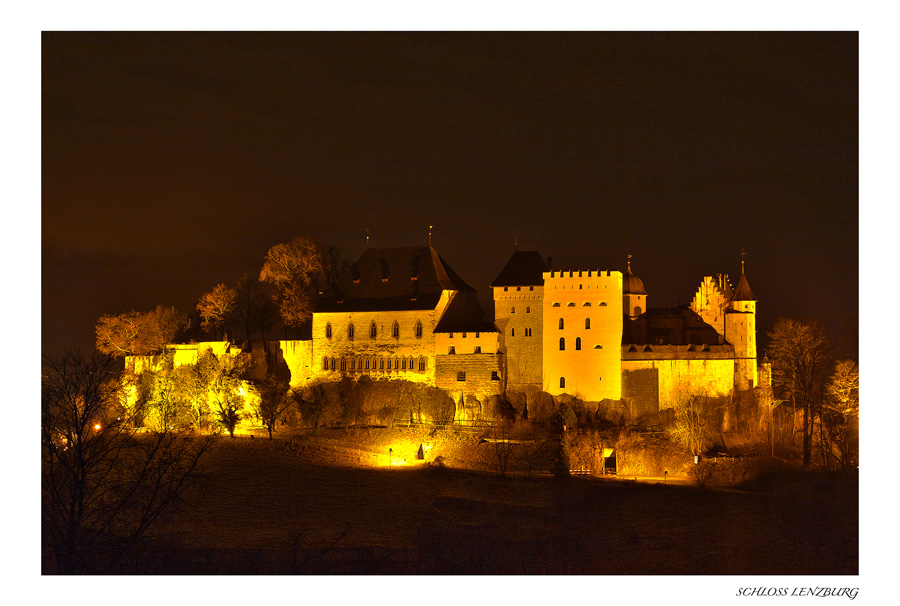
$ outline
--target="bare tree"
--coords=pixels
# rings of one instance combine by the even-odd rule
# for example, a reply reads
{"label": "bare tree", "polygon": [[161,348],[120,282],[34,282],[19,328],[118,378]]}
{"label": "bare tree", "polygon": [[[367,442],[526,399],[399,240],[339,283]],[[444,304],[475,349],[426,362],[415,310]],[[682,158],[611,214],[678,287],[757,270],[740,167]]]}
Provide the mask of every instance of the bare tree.
{"label": "bare tree", "polygon": [[227,288],[224,283],[220,283],[211,291],[202,295],[196,307],[198,312],[202,319],[202,326],[204,330],[212,331],[213,337],[217,339],[224,334],[225,326],[235,309],[237,294],[236,290]]}
{"label": "bare tree", "polygon": [[102,353],[118,357],[133,355],[141,356],[162,353],[169,344],[173,343],[177,335],[189,325],[188,317],[174,308],[160,305],[150,312],[140,313],[133,310],[122,314],[101,316],[95,328],[97,349]]}
{"label": "bare tree", "polygon": [[802,410],[803,414],[802,442],[803,464],[806,468],[811,463],[812,441],[816,413],[820,413],[828,354],[828,340],[821,326],[816,321],[800,322],[780,317],[769,334],[770,340],[767,356],[772,362],[772,381],[776,396],[792,402],[795,410]]}
{"label": "bare tree", "polygon": [[261,339],[265,339],[266,330],[270,328],[277,313],[271,299],[270,293],[272,286],[259,280],[247,273],[237,283],[234,313],[235,319],[241,323],[245,331],[245,338],[250,341],[256,332],[261,332]]}
{"label": "bare tree", "polygon": [[674,417],[672,426],[668,429],[672,438],[690,451],[692,455],[697,456],[703,453],[710,439],[710,415],[712,411],[709,398],[703,395],[690,385],[682,385],[675,389],[672,400]]}
{"label": "bare tree", "polygon": [[42,361],[42,533],[44,543],[52,557],[44,562],[44,572],[73,573],[97,572],[113,565],[185,490],[198,461],[212,443],[212,437],[192,437],[167,431],[137,436],[134,420],[141,406],[123,407],[122,383],[113,371],[114,362],[111,356],[95,353],[88,356],[75,349],[57,354],[45,356]]}
{"label": "bare tree", "polygon": [[252,400],[254,409],[261,422],[267,429],[271,440],[278,423],[284,416],[292,404],[292,400],[288,397],[289,387],[287,382],[279,380],[273,377],[268,377],[256,385],[256,389],[258,397]]}
{"label": "bare tree", "polygon": [[836,449],[840,465],[845,470],[853,468],[858,446],[859,390],[859,367],[851,360],[841,360],[837,364],[826,388],[826,396],[824,405],[822,422],[826,429],[830,444]]}
{"label": "bare tree", "polygon": [[323,268],[319,245],[310,238],[298,237],[289,242],[272,246],[267,253],[265,261],[260,273],[259,279],[273,284],[277,287],[279,308],[285,326],[300,327],[309,321],[317,296],[314,285],[315,278]]}

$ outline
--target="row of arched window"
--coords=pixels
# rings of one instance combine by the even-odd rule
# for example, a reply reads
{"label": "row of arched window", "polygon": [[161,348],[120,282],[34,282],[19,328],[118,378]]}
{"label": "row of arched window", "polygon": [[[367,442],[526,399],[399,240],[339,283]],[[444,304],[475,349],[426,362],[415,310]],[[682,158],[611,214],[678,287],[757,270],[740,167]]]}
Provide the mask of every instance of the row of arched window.
{"label": "row of arched window", "polygon": [[[591,323],[590,318],[585,318],[584,327],[586,329],[590,329],[591,327]],[[558,323],[558,328],[560,329],[564,329],[564,320],[563,318],[559,318]]]}
{"label": "row of arched window", "polygon": [[[370,322],[368,334],[370,339],[377,339],[379,331],[376,322]],[[398,321],[394,321],[391,328],[391,338],[400,338],[400,329]],[[346,333],[348,340],[354,340],[355,336],[355,326],[351,321],[347,327]],[[423,334],[423,329],[421,321],[417,321],[414,327],[414,337],[421,338]],[[326,338],[331,339],[334,333],[331,322],[326,324],[325,331]]]}
{"label": "row of arched window", "polygon": [[[575,350],[582,350],[582,341],[580,337],[576,337],[575,342]],[[566,350],[565,343],[565,338],[562,336],[559,340],[559,350],[562,351]]]}
{"label": "row of arched window", "polygon": [[325,356],[322,360],[322,370],[327,371],[339,371],[343,372],[352,371],[415,371],[424,372],[427,368],[427,358],[423,356],[416,358],[412,356],[407,357],[357,356],[342,357],[338,358]]}
{"label": "row of arched window", "polygon": [[[526,314],[532,313],[531,312],[530,306],[526,306],[525,311]],[[516,313],[516,309],[515,306],[512,306],[510,312],[511,313]]]}

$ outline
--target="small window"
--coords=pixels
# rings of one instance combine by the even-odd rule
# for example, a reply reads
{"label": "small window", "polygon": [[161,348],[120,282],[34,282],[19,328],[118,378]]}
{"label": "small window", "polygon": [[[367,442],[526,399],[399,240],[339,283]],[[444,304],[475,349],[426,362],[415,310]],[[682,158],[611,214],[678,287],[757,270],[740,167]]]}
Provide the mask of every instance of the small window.
{"label": "small window", "polygon": [[600,306],[607,306],[607,303],[605,301],[601,301],[600,304]]}
{"label": "small window", "polygon": [[480,338],[480,332],[476,332],[475,334],[475,338],[477,339]]}
{"label": "small window", "polygon": [[467,338],[467,333],[465,332],[462,333],[462,338]]}
{"label": "small window", "polygon": [[575,344],[575,350],[581,350],[581,339],[580,337],[576,337]]}
{"label": "small window", "polygon": [[585,307],[591,306],[591,303],[590,302],[586,302],[582,305]]}
{"label": "small window", "polygon": [[534,289],[533,285],[532,287],[531,285],[529,288],[529,291],[533,291]]}
{"label": "small window", "polygon": [[525,331],[525,336],[528,337],[532,336],[532,328],[526,328]]}
{"label": "small window", "polygon": [[530,306],[526,306],[525,314],[529,314],[531,310],[530,311]]}
{"label": "small window", "polygon": [[569,302],[567,305],[567,307],[574,307],[576,306],[574,302]]}
{"label": "small window", "polygon": [[457,381],[466,381],[466,372],[462,371],[458,371],[460,372],[457,372]]}
{"label": "small window", "polygon": [[513,328],[511,328],[511,337],[514,337],[515,335],[515,329]]}
{"label": "small window", "polygon": [[511,309],[510,313],[514,314],[515,312],[515,306],[512,306]]}
{"label": "small window", "polygon": [[494,381],[498,381],[500,380],[499,373],[498,371],[492,371],[491,376],[491,380]]}
{"label": "small window", "polygon": [[603,346],[599,344],[594,346],[594,349],[597,350],[603,349]]}
{"label": "small window", "polygon": [[421,321],[417,321],[415,327],[415,337],[417,338],[421,338],[422,336],[422,325]]}
{"label": "small window", "polygon": [[350,369],[352,370],[356,370],[356,358],[351,358]]}
{"label": "small window", "polygon": [[482,353],[482,350],[481,346],[475,346],[474,351],[475,354],[479,354]]}
{"label": "small window", "polygon": [[565,388],[565,379],[566,378],[562,377],[560,379],[560,388]]}
{"label": "small window", "polygon": [[327,357],[325,358],[323,358],[323,370],[326,370],[326,372],[329,368],[329,361]]}
{"label": "small window", "polygon": [[585,321],[585,329],[590,329],[591,327],[590,318],[586,318]]}
{"label": "small window", "polygon": [[509,291],[508,290],[508,287],[504,287],[503,290],[505,292]]}
{"label": "small window", "polygon": [[552,305],[552,307],[560,307],[560,303],[558,302],[554,302]]}
{"label": "small window", "polygon": [[406,358],[403,358],[401,361],[401,366],[402,370],[406,370],[407,366],[407,362]]}
{"label": "small window", "polygon": [[452,355],[456,353],[455,350],[455,346],[450,346],[449,349],[448,354]]}
{"label": "small window", "polygon": [[517,292],[518,291],[521,291],[521,287],[516,287]]}
{"label": "small window", "polygon": [[376,322],[371,322],[370,327],[369,334],[370,338],[375,339],[377,336],[377,331]]}
{"label": "small window", "polygon": [[558,328],[560,329],[564,329],[564,320],[563,318],[559,318],[558,323]]}
{"label": "small window", "polygon": [[330,322],[326,324],[325,332],[326,338],[331,339],[332,337],[332,327],[330,323]]}
{"label": "small window", "polygon": [[349,341],[354,339],[354,326],[351,322],[348,326],[348,330],[347,332]]}
{"label": "small window", "polygon": [[564,351],[565,349],[565,340],[564,338],[560,338],[559,341],[559,349],[560,351]]}
{"label": "small window", "polygon": [[392,330],[391,334],[393,338],[398,338],[399,336],[399,325],[397,321],[394,321],[392,325]]}
{"label": "small window", "polygon": [[[380,370],[384,370],[385,368],[385,359],[383,358],[381,358],[379,362],[379,368]],[[388,363],[388,369],[390,368],[389,361]]]}

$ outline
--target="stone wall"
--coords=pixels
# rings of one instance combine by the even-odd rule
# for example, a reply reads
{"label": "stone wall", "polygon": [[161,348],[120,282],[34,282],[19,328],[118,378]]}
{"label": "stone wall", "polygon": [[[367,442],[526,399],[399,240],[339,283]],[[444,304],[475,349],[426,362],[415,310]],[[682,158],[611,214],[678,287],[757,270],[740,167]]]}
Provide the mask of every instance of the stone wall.
{"label": "stone wall", "polygon": [[436,354],[435,386],[445,390],[455,397],[461,393],[473,395],[482,401],[492,395],[502,394],[502,375],[503,355],[498,353],[490,354]]}
{"label": "stone wall", "polygon": [[500,349],[506,356],[506,380],[508,389],[520,390],[529,387],[541,389],[543,385],[543,286],[511,286],[493,288],[493,295],[495,311],[495,322],[501,334]]}

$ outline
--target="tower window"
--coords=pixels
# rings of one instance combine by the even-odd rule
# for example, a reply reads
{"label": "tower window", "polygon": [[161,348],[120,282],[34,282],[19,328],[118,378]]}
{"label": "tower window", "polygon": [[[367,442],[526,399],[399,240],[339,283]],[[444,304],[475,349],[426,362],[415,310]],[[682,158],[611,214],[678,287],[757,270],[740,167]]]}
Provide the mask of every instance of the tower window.
{"label": "tower window", "polygon": [[530,306],[526,306],[525,314],[529,314],[531,310],[530,311]]}
{"label": "tower window", "polygon": [[559,349],[560,351],[564,351],[565,349],[565,340],[562,336],[559,340]]}
{"label": "tower window", "polygon": [[564,377],[560,377],[560,388],[565,388],[565,379]]}
{"label": "tower window", "polygon": [[574,302],[569,302],[567,305],[567,307],[574,307],[576,306]]}
{"label": "tower window", "polygon": [[418,363],[418,370],[422,372],[426,371],[426,358],[424,357],[420,357]]}
{"label": "tower window", "polygon": [[517,291],[521,291],[521,287],[517,287],[516,289]]}
{"label": "tower window", "polygon": [[510,313],[515,313],[515,306],[512,306],[511,309]]}
{"label": "tower window", "polygon": [[330,322],[326,324],[325,330],[325,334],[326,338],[331,339],[332,337],[332,327],[330,323]]}
{"label": "tower window", "polygon": [[452,355],[456,353],[455,350],[455,346],[449,346],[448,354]]}
{"label": "tower window", "polygon": [[323,370],[326,370],[326,372],[329,368],[329,361],[327,357],[325,358],[323,358]]}
{"label": "tower window", "polygon": [[500,379],[499,372],[497,371],[492,371],[491,376],[491,380],[494,381],[499,381]]}
{"label": "tower window", "polygon": [[585,329],[590,329],[591,327],[590,318],[586,318],[585,321]]}
{"label": "tower window", "polygon": [[575,344],[575,350],[581,350],[581,339],[580,337],[576,337]]}
{"label": "tower window", "polygon": [[529,288],[529,291],[533,291],[534,289],[533,285],[532,287],[531,285]]}
{"label": "tower window", "polygon": [[481,346],[475,346],[474,351],[474,353],[478,354],[482,353],[482,349]]}
{"label": "tower window", "polygon": [[340,365],[340,369],[342,372],[347,370],[347,365],[346,358],[341,358]]}
{"label": "tower window", "polygon": [[354,339],[354,326],[351,322],[348,326],[348,330],[347,332],[349,341]]}
{"label": "tower window", "polygon": [[591,306],[591,303],[589,302],[584,302],[583,306],[588,307],[586,306]]}
{"label": "tower window", "polygon": [[564,329],[564,320],[563,318],[559,318],[558,324],[558,328],[560,329]]}
{"label": "tower window", "polygon": [[415,337],[417,338],[421,338],[422,336],[422,325],[421,321],[417,321],[415,327]]}
{"label": "tower window", "polygon": [[399,336],[399,324],[395,320],[392,325],[392,333],[391,333],[393,338],[398,338]]}
{"label": "tower window", "polygon": [[377,337],[377,329],[376,324],[377,323],[373,322],[370,324],[369,337],[373,339]]}
{"label": "tower window", "polygon": [[552,302],[552,307],[560,307],[560,303],[558,302],[554,302],[553,304]]}
{"label": "tower window", "polygon": [[530,328],[526,328],[525,330],[525,334],[524,336],[528,337],[532,336],[532,329]]}
{"label": "tower window", "polygon": [[514,337],[515,335],[515,329],[513,328],[511,328],[511,337]]}
{"label": "tower window", "polygon": [[458,371],[460,372],[457,372],[457,381],[466,381],[466,372],[462,371]]}

